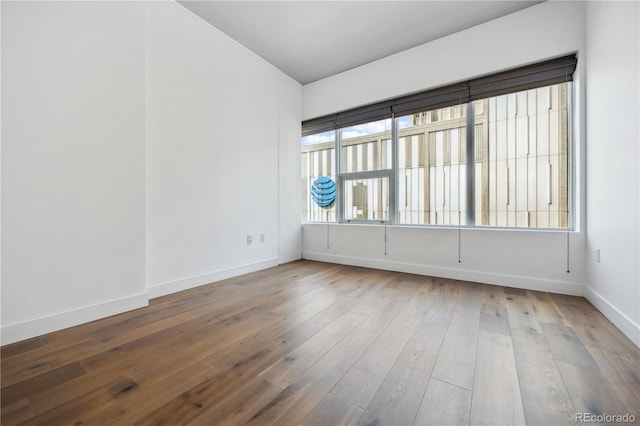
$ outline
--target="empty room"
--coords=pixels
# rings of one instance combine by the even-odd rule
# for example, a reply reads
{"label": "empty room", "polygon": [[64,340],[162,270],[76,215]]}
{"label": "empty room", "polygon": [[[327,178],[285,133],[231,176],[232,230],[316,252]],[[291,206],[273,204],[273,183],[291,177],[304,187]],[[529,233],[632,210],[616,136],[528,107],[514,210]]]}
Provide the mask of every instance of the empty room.
{"label": "empty room", "polygon": [[640,424],[640,1],[7,1],[1,2],[1,205],[0,420],[2,425],[517,425]]}

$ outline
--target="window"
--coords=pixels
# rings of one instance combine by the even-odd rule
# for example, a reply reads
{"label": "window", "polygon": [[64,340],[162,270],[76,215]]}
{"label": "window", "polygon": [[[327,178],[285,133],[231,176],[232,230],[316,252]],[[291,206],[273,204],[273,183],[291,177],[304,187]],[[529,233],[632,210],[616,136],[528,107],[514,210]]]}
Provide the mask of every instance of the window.
{"label": "window", "polygon": [[336,221],[336,208],[335,204],[329,208],[323,208],[314,203],[310,195],[312,186],[316,179],[322,176],[327,176],[335,181],[336,175],[336,159],[335,161],[336,132],[333,130],[303,137],[301,141],[301,183],[303,206],[302,217],[307,221]]}
{"label": "window", "polygon": [[[307,221],[374,222],[407,225],[482,226],[514,228],[570,229],[571,163],[570,127],[572,84],[569,78],[575,68],[576,58],[572,56],[533,65],[456,85],[315,120],[302,125],[306,135],[302,139],[302,170],[305,211],[302,217]],[[328,211],[314,205],[309,195],[310,186],[320,175],[335,179],[338,195],[335,203]],[[327,126],[335,130],[312,133]],[[367,116],[380,119],[364,121]]]}
{"label": "window", "polygon": [[343,193],[344,195],[344,221],[389,221],[389,177],[379,177],[379,178],[359,179],[347,179],[343,181],[344,185]]}
{"label": "window", "polygon": [[419,224],[464,225],[466,221],[466,169],[464,165],[466,158],[466,109],[460,105],[412,114],[398,118],[398,224]]}
{"label": "window", "polygon": [[392,119],[384,119],[343,128],[338,131],[340,143],[340,173],[338,177],[338,186],[342,189],[340,208],[342,220],[347,222],[362,221],[371,221],[386,222],[390,220],[392,192],[390,190],[393,174]]}
{"label": "window", "polygon": [[392,169],[391,119],[386,119],[348,127],[340,129],[341,135],[341,172],[346,173],[363,172],[367,171]]}
{"label": "window", "polygon": [[569,148],[568,125],[571,86],[568,82],[491,98],[481,101],[486,112],[481,116],[487,132],[476,133],[476,142],[479,138],[486,147],[483,158],[476,164],[476,224],[502,227],[569,228]]}

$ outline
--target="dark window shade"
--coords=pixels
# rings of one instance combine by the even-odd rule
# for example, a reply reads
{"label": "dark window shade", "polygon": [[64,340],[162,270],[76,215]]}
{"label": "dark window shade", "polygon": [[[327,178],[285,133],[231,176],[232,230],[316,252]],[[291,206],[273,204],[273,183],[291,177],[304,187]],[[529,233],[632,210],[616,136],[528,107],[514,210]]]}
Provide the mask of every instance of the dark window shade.
{"label": "dark window shade", "polygon": [[321,117],[308,120],[302,122],[302,135],[304,136],[354,125],[389,118],[393,115],[399,116],[462,104],[472,101],[514,92],[571,81],[577,65],[577,56],[571,55],[533,64],[494,74],[425,91],[419,93],[377,103]]}
{"label": "dark window shade", "polygon": [[331,130],[335,130],[337,128],[336,123],[337,113],[329,116],[325,116],[314,119],[303,121],[302,126],[302,136],[306,136]]}
{"label": "dark window shade", "polygon": [[392,117],[392,111],[390,105],[382,103],[371,106],[350,110],[346,112],[338,114],[335,120],[336,128],[342,128],[368,122],[390,118]]}
{"label": "dark window shade", "polygon": [[463,104],[468,102],[469,94],[468,85],[465,83],[459,83],[419,93],[420,94],[405,96],[395,100],[392,109],[395,116],[399,116],[426,111],[434,109]]}
{"label": "dark window shade", "polygon": [[576,68],[577,60],[575,55],[568,56],[530,65],[480,78],[473,79],[468,82],[470,93],[470,101],[477,100],[500,95],[571,81]]}

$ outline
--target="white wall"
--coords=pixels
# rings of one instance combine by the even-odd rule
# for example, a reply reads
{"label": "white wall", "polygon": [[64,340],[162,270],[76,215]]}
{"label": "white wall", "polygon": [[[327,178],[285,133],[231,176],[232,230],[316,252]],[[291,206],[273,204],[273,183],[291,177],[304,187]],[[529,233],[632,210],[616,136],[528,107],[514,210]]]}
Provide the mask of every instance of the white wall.
{"label": "white wall", "polygon": [[418,228],[407,226],[387,227],[387,241],[385,254],[384,227],[375,225],[358,225],[334,224],[329,226],[329,248],[327,249],[327,224],[304,224],[303,229],[303,257],[311,259],[434,276],[577,295],[582,295],[582,270],[583,253],[581,240],[572,235],[571,245],[570,274],[566,273],[566,233],[556,232],[495,231],[483,229],[460,229],[460,263],[458,263],[458,228]]}
{"label": "white wall", "polygon": [[582,47],[584,16],[584,5],[580,2],[546,2],[489,22],[387,57],[333,76],[303,86],[303,119],[308,119],[370,103],[443,85],[575,52]]}
{"label": "white wall", "polygon": [[[299,182],[299,151],[302,86],[173,2],[2,2],[2,290],[2,345],[146,305],[149,298],[299,258],[301,254]],[[253,235],[253,245],[246,245],[246,234]]]}
{"label": "white wall", "polygon": [[[299,196],[291,196],[291,187],[299,181],[298,163],[300,110],[300,85],[187,10],[173,2],[147,3],[147,199],[147,283],[152,297],[270,266],[300,257]],[[247,245],[247,235],[252,235],[253,243]]]}
{"label": "white wall", "polygon": [[584,4],[580,2],[546,2],[527,9],[322,80],[303,86],[303,117],[311,118],[373,102],[439,86],[489,73],[571,53],[578,52],[578,67],[574,81],[577,108],[574,119],[575,149],[579,163],[576,171],[577,185],[576,203],[580,208],[577,231],[570,234],[570,273],[566,273],[566,233],[549,231],[526,232],[511,230],[461,230],[462,261],[458,263],[458,230],[414,227],[389,227],[387,255],[384,255],[383,228],[343,224],[330,226],[330,249],[326,248],[326,225],[308,224],[303,225],[303,257],[307,258],[435,275],[439,276],[564,293],[582,295],[584,287],[584,235],[583,224],[584,163],[583,112],[580,101],[583,91]]}
{"label": "white wall", "polygon": [[[638,171],[640,130],[639,87],[640,71],[639,40],[640,10],[638,2],[588,2],[586,7],[587,87],[587,166],[588,170],[587,193],[587,248],[586,252],[587,286],[586,297],[640,346],[640,232],[639,228],[640,212],[639,201],[640,175]],[[595,262],[595,250],[600,248],[600,263]]]}
{"label": "white wall", "polygon": [[144,172],[145,139],[144,110],[144,5],[140,3],[96,2],[2,2],[2,336],[4,344],[147,304],[144,270],[145,232]]}
{"label": "white wall", "polygon": [[300,183],[301,169],[300,155],[302,86],[283,74],[280,78],[280,90],[278,99],[279,105],[279,178],[279,252],[278,256],[280,264],[290,262],[301,258],[302,250],[302,227],[300,217],[302,205],[300,194]]}

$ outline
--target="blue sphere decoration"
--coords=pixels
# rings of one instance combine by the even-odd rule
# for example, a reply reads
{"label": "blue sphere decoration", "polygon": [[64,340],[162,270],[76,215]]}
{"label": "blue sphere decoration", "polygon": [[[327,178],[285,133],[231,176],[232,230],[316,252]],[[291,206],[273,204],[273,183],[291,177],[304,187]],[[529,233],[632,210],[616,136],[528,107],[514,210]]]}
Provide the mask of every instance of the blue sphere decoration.
{"label": "blue sphere decoration", "polygon": [[334,181],[330,178],[325,176],[321,176],[314,181],[311,187],[311,194],[312,198],[317,205],[323,208],[330,208],[334,202],[336,197],[336,185]]}

